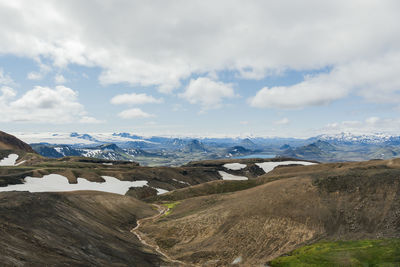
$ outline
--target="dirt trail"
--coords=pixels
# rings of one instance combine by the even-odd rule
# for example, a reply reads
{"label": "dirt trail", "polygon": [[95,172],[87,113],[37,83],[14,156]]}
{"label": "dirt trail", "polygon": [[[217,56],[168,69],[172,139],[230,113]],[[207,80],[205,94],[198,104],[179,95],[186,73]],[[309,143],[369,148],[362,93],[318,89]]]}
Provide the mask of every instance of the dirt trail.
{"label": "dirt trail", "polygon": [[132,233],[136,235],[140,242],[146,246],[150,247],[158,253],[162,255],[166,260],[166,261],[174,264],[174,266],[191,266],[188,264],[183,262],[172,258],[162,251],[158,245],[156,244],[154,245],[147,242],[141,235],[145,236],[139,231],[140,226],[145,222],[148,221],[154,221],[166,214],[169,210],[169,208],[156,204],[151,204],[156,207],[159,212],[159,213],[153,216],[144,218],[137,221],[137,226],[131,230]]}

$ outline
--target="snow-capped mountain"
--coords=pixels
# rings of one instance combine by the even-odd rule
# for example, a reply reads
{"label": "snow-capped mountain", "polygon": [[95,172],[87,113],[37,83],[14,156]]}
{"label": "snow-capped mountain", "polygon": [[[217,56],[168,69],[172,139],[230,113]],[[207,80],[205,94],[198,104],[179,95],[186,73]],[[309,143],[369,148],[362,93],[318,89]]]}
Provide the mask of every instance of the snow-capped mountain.
{"label": "snow-capped mountain", "polygon": [[140,142],[154,144],[154,142],[146,140],[138,136],[128,135],[124,134],[106,133],[75,133],[77,132],[69,133],[49,133],[14,133],[15,136],[24,141],[31,144],[36,143],[41,143],[67,145],[96,145],[108,143],[113,143]]}
{"label": "snow-capped mountain", "polygon": [[349,133],[340,133],[338,134],[330,134],[320,135],[316,137],[312,138],[337,144],[374,144],[395,143],[400,142],[400,137],[381,133],[357,135]]}

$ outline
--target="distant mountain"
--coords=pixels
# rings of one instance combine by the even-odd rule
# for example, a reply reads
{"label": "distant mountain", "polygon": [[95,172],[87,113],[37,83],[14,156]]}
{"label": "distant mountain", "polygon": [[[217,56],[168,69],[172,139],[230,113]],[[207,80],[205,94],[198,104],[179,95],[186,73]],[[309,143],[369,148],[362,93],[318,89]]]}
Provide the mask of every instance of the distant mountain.
{"label": "distant mountain", "polygon": [[144,139],[141,136],[135,135],[128,133],[113,133],[112,136],[117,136],[126,138],[137,139]]}
{"label": "distant mountain", "polygon": [[400,154],[400,148],[398,147],[384,147],[380,148],[369,155],[371,159],[385,159],[389,158],[398,157]]}
{"label": "distant mountain", "polygon": [[286,156],[327,162],[342,161],[356,161],[374,159],[386,159],[399,156],[400,136],[396,136],[381,134],[359,135],[345,133],[330,135],[321,135],[307,139],[283,138],[275,137],[271,138],[255,137],[236,138],[232,137],[209,137],[193,139],[186,137],[163,137],[158,136],[146,137],[135,134],[125,133],[23,133],[17,135],[23,140],[33,144],[35,150],[43,156],[54,157],[73,156],[77,155],[111,160],[115,159],[122,160],[137,160],[142,164],[172,165],[176,166],[194,160],[225,158],[259,153]]}
{"label": "distant mountain", "polygon": [[40,144],[31,144],[32,148],[39,154],[46,157],[55,158],[61,158],[65,156],[81,156],[81,152],[78,150],[71,147],[67,145],[60,145]]}
{"label": "distant mountain", "polygon": [[336,147],[328,142],[326,141],[318,140],[318,141],[312,144],[309,145],[313,145],[317,147],[322,150],[327,151],[332,151],[336,150]]}
{"label": "distant mountain", "polygon": [[291,146],[287,144],[285,144],[281,146],[280,149],[283,150],[291,149]]}
{"label": "distant mountain", "polygon": [[95,147],[79,149],[79,151],[82,151],[81,155],[85,157],[90,157],[102,159],[113,160],[126,160],[128,161],[133,160],[132,156],[126,153],[126,151],[122,149],[118,146],[115,144],[106,144]]}
{"label": "distant mountain", "polygon": [[254,149],[258,146],[251,140],[252,139],[246,138],[242,140],[241,140],[239,145],[245,148],[250,149]]}
{"label": "distant mountain", "polygon": [[290,148],[281,153],[280,156],[297,158],[301,159],[316,160],[325,160],[330,159],[333,157],[331,154],[335,149],[335,147],[329,143],[325,141],[318,140],[318,141],[308,145],[296,148]]}
{"label": "distant mountain", "polygon": [[151,156],[152,154],[153,153],[149,153],[141,149],[125,149],[126,153],[134,157],[141,156]]}
{"label": "distant mountain", "polygon": [[103,144],[105,145],[101,145],[97,147],[99,149],[105,152],[110,151],[118,152],[122,152],[123,150],[119,148],[116,144]]}
{"label": "distant mountain", "polygon": [[310,139],[326,141],[333,144],[348,144],[346,145],[353,144],[381,144],[393,142],[400,145],[400,136],[395,137],[390,135],[382,134],[371,134],[357,135],[349,133],[339,133],[341,134],[327,135],[320,135]]}
{"label": "distant mountain", "polygon": [[184,150],[190,152],[206,152],[207,150],[204,145],[203,143],[196,139],[192,139],[185,147]]}
{"label": "distant mountain", "polygon": [[252,150],[245,148],[241,146],[234,146],[234,147],[227,149],[226,154],[227,157],[237,156],[249,154],[253,152]]}
{"label": "distant mountain", "polygon": [[159,156],[158,154],[147,152],[141,149],[137,148],[131,148],[121,149],[118,145],[114,144],[105,144],[93,147],[74,148],[74,147],[67,145],[36,144],[32,144],[33,149],[38,153],[43,156],[51,158],[60,158],[68,156],[78,156],[87,157],[110,160],[119,160],[132,161],[136,157],[140,156],[145,157],[150,157]]}
{"label": "distant mountain", "polygon": [[175,148],[181,148],[185,147],[185,146],[187,143],[188,142],[184,140],[179,138],[174,138],[170,140],[171,141],[166,142],[166,144]]}
{"label": "distant mountain", "polygon": [[74,132],[70,134],[70,137],[75,137],[79,139],[87,140],[90,141],[97,142],[99,141],[91,136],[92,135],[86,134],[79,134],[75,132]]}

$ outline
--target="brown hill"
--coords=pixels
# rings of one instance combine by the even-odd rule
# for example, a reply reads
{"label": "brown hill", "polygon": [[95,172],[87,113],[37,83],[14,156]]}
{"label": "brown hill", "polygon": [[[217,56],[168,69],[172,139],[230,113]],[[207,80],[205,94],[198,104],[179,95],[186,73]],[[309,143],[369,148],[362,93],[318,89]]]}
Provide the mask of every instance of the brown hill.
{"label": "brown hill", "polygon": [[1,150],[22,151],[28,153],[35,153],[33,149],[26,143],[22,141],[14,136],[1,131],[0,132],[0,150]]}
{"label": "brown hill", "polygon": [[236,259],[240,258],[245,267],[263,264],[272,259],[296,248],[322,239],[339,240],[390,237],[400,237],[400,159],[387,161],[374,161],[355,163],[322,164],[314,166],[288,167],[277,168],[272,172],[259,179],[264,179],[265,184],[237,192],[188,198],[181,201],[169,215],[158,221],[144,225],[142,230],[172,257],[194,264],[207,264],[211,266],[229,265]]}
{"label": "brown hill", "polygon": [[40,193],[32,194],[25,192],[18,192],[0,193],[0,261],[2,266],[159,266],[164,264],[163,260],[142,244],[130,231],[136,224],[136,220],[145,217],[151,216],[157,213],[151,206],[130,197],[97,192],[80,192],[73,193]]}

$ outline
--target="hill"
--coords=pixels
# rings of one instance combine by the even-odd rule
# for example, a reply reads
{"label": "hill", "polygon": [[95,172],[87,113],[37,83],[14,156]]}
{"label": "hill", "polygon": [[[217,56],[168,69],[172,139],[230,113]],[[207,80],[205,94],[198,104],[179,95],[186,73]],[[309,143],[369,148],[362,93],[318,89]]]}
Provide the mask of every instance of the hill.
{"label": "hill", "polygon": [[29,145],[14,136],[1,131],[0,132],[0,166],[13,166],[17,164],[22,164],[26,162],[34,160],[40,157]]}
{"label": "hill", "polygon": [[144,226],[143,231],[170,255],[177,259],[193,264],[228,265],[239,258],[244,265],[253,266],[266,263],[271,260],[294,249],[322,240],[358,240],[382,238],[400,238],[399,216],[400,212],[400,199],[399,195],[400,159],[386,161],[373,161],[357,163],[347,163],[325,164],[304,167],[292,166],[277,168],[272,172],[258,178],[264,180],[262,184],[243,190],[230,193],[216,194],[197,197],[187,196],[188,198],[179,200],[170,214],[158,221]]}
{"label": "hill", "polygon": [[22,141],[14,136],[1,131],[0,132],[0,150],[20,151],[22,152],[29,153],[35,153],[33,149],[26,143]]}
{"label": "hill", "polygon": [[156,213],[150,206],[139,201],[134,198],[96,192],[62,193],[40,193],[32,194],[25,192],[2,192],[0,196],[0,223],[1,227],[0,244],[1,249],[0,262],[5,266],[159,266],[165,263],[161,256],[151,252],[129,232],[134,227],[137,219],[150,216]]}

